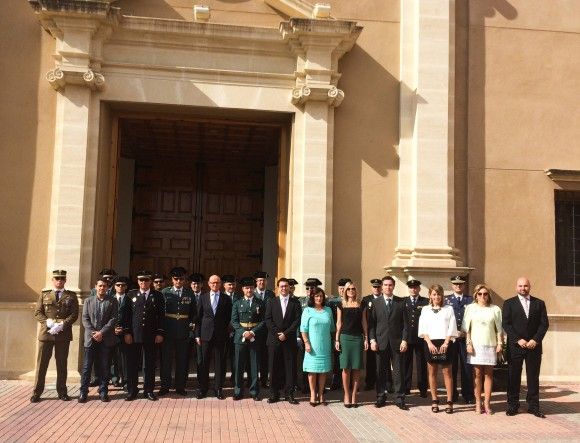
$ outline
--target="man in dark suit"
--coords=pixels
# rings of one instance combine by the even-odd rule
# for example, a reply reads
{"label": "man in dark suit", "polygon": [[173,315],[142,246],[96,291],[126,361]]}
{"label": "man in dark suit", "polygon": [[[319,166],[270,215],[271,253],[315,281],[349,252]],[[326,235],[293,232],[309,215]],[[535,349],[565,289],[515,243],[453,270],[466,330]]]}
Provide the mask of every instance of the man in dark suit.
{"label": "man in dark suit", "polygon": [[542,341],[549,327],[549,323],[545,303],[538,298],[530,296],[530,283],[527,278],[522,277],[517,280],[517,295],[505,301],[502,312],[502,324],[507,336],[508,358],[508,381],[507,396],[508,406],[506,414],[510,416],[516,415],[520,406],[519,397],[520,393],[522,365],[526,364],[527,387],[528,389],[526,399],[528,406],[528,412],[540,418],[545,418],[539,407],[539,377],[542,354]]}
{"label": "man in dark suit", "polygon": [[461,374],[461,394],[466,404],[474,404],[473,373],[472,365],[468,363],[468,356],[466,347],[465,332],[461,331],[461,327],[466,306],[473,302],[473,297],[469,295],[465,294],[466,284],[466,279],[458,275],[451,278],[453,293],[445,298],[445,304],[453,308],[459,335],[456,339],[455,344],[457,352],[453,353],[452,364],[453,390],[453,402],[458,402],[457,377],[460,368]]}
{"label": "man in dark suit", "polygon": [[421,282],[415,279],[411,279],[406,282],[409,289],[409,297],[405,297],[405,308],[408,319],[408,325],[409,329],[408,336],[408,349],[403,355],[405,367],[405,394],[410,394],[412,382],[413,366],[413,358],[415,356],[417,380],[417,384],[421,398],[426,398],[428,385],[427,374],[427,365],[426,358],[424,354],[424,342],[422,338],[418,337],[418,325],[422,307],[429,304],[428,299],[420,296]]}
{"label": "man in dark suit", "polygon": [[294,396],[294,389],[296,382],[297,332],[300,323],[302,311],[299,300],[290,296],[288,279],[280,278],[277,283],[279,296],[269,301],[266,307],[265,321],[268,332],[267,339],[269,358],[269,369],[271,377],[271,392],[268,402],[273,403],[279,400],[279,391],[282,387],[282,374],[284,374],[285,390],[285,396],[287,401],[292,404],[298,403]]}
{"label": "man in dark suit", "polygon": [[379,408],[386,404],[386,367],[392,363],[394,387],[396,395],[396,405],[403,410],[409,409],[405,403],[404,366],[401,354],[407,351],[408,330],[407,317],[405,310],[405,301],[393,295],[395,281],[390,275],[382,278],[382,296],[373,300],[373,305],[370,311],[369,334],[372,350],[377,352],[377,377],[376,388],[377,400],[375,406]]}
{"label": "man in dark suit", "polygon": [[111,350],[116,343],[114,328],[117,321],[118,305],[116,298],[106,295],[110,284],[100,276],[95,285],[96,293],[86,299],[83,306],[82,321],[84,329],[84,357],[79,398],[78,402],[83,403],[87,402],[91,370],[95,365],[95,374],[100,381],[99,394],[101,401],[108,402],[109,364],[109,358]]}
{"label": "man in dark suit", "polygon": [[[268,387],[268,372],[269,368],[268,347],[266,344],[266,333],[262,333],[258,335],[259,356],[260,360],[259,364],[260,368],[260,379],[262,387]],[[256,271],[253,276],[256,283],[256,287],[253,294],[259,299],[261,299],[264,303],[266,307],[269,301],[275,298],[275,294],[269,289],[267,289],[267,285],[269,276],[267,272],[261,271]]]}
{"label": "man in dark suit", "polygon": [[[224,372],[228,366],[231,372],[230,382],[233,387],[235,384],[235,356],[234,333],[233,328],[226,343],[225,357],[226,359],[226,366],[224,366]],[[232,308],[235,301],[243,297],[243,296],[236,292],[236,280],[234,275],[226,274],[221,277],[223,286],[223,293],[231,299],[232,303]],[[227,364],[228,360],[230,364]]]}
{"label": "man in dark suit", "polygon": [[72,341],[72,326],[78,318],[79,305],[76,293],[65,289],[67,271],[63,270],[54,270],[52,274],[53,289],[43,291],[37,301],[34,315],[40,326],[38,337],[38,350],[35,381],[33,394],[30,400],[33,404],[39,402],[44,389],[47,369],[54,350],[57,373],[56,387],[59,400],[70,401],[67,391],[66,381],[67,377],[67,362],[70,342]]}
{"label": "man in dark suit", "polygon": [[143,357],[144,387],[144,397],[153,401],[157,400],[154,390],[155,384],[155,371],[156,345],[163,343],[165,305],[163,295],[159,292],[151,289],[152,273],[148,271],[138,271],[137,276],[139,289],[129,291],[126,302],[123,307],[122,318],[122,323],[125,342],[128,346],[128,392],[127,401],[133,401],[138,395],[138,368],[142,354]]}
{"label": "man in dark suit", "polygon": [[[197,309],[201,295],[203,291],[203,283],[205,279],[202,273],[192,273],[189,277],[190,285],[195,299],[196,311],[196,321],[197,319]],[[195,331],[192,331],[190,335],[190,356],[193,356],[193,360],[195,361],[196,369],[198,372],[201,365],[201,350],[197,344],[195,337]],[[189,364],[191,359],[192,358],[188,357],[188,367],[187,372],[189,375]]]}
{"label": "man in dark suit", "polygon": [[164,325],[165,335],[162,346],[162,354],[161,387],[159,391],[160,396],[168,394],[172,384],[172,373],[175,366],[174,388],[177,394],[186,396],[187,364],[189,353],[189,345],[190,333],[197,317],[197,311],[194,294],[190,288],[184,285],[186,270],[181,267],[174,267],[170,272],[173,285],[162,290],[165,302],[165,312]]}
{"label": "man in dark suit", "polygon": [[198,400],[204,398],[207,394],[209,383],[209,367],[213,355],[215,377],[214,382],[215,397],[221,400],[225,398],[223,394],[223,389],[225,369],[225,348],[231,329],[232,300],[220,291],[222,281],[218,275],[212,275],[208,282],[211,291],[201,295],[199,300],[197,320],[195,332],[196,341],[201,350],[201,364],[198,372],[198,376],[200,389],[197,395]]}
{"label": "man in dark suit", "polygon": [[130,282],[129,277],[121,276],[114,279],[114,288],[115,292],[114,297],[117,301],[118,305],[118,313],[114,331],[117,341],[111,352],[112,356],[112,370],[115,381],[114,386],[126,389],[128,364],[127,359],[127,345],[124,340],[122,322],[122,311],[124,304],[128,299],[127,292]]}

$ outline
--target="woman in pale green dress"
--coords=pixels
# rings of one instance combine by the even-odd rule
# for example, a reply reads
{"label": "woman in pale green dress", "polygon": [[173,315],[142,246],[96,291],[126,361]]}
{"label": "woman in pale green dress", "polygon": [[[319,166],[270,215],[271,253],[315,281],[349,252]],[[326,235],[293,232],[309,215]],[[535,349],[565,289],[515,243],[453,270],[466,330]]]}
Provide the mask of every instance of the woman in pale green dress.
{"label": "woman in pale green dress", "polygon": [[310,390],[310,405],[314,406],[321,403],[326,405],[324,398],[324,390],[327,373],[332,370],[332,334],[335,330],[335,326],[331,309],[325,305],[326,299],[326,295],[322,289],[318,288],[315,292],[309,296],[308,306],[304,310],[302,314],[300,329],[305,349],[305,354],[303,364],[303,371],[308,373],[308,378]]}
{"label": "woman in pale green dress", "polygon": [[[502,352],[503,334],[501,309],[496,305],[492,304],[491,294],[487,286],[479,283],[475,288],[473,296],[474,302],[467,306],[464,314],[462,328],[466,333],[466,341],[468,357],[468,361],[474,368],[474,381],[475,409],[476,413],[492,414],[490,403],[493,384],[493,368],[496,364],[498,354]],[[481,406],[481,395],[484,390],[484,410]]]}

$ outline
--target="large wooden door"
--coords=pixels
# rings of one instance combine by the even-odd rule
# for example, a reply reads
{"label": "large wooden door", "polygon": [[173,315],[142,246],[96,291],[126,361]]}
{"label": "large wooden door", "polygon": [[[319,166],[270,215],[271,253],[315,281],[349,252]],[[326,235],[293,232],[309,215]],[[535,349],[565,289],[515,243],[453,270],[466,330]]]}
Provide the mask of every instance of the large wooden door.
{"label": "large wooden door", "polygon": [[186,162],[173,159],[160,160],[151,158],[137,159],[136,167],[131,256],[131,274],[143,268],[166,274],[172,266],[184,266],[189,272],[198,271],[205,275],[231,273],[238,276],[249,275],[261,267],[261,252],[263,229],[263,171],[248,171],[238,165],[228,168],[223,165]]}

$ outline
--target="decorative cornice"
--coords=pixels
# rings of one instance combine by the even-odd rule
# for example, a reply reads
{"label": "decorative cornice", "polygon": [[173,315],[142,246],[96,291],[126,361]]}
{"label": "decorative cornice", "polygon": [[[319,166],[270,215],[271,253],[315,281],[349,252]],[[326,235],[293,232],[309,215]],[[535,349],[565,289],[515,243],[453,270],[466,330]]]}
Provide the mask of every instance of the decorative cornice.
{"label": "decorative cornice", "polygon": [[84,72],[74,71],[64,71],[58,67],[47,72],[46,78],[54,89],[58,91],[64,88],[67,84],[85,86],[89,87],[92,90],[103,90],[105,83],[105,79],[103,75],[95,72],[90,69]]}
{"label": "decorative cornice", "polygon": [[338,107],[344,98],[344,92],[336,87],[331,85],[327,86],[323,85],[302,85],[292,90],[292,103],[296,105],[301,105],[309,101],[323,101],[327,102],[329,106]]}
{"label": "decorative cornice", "polygon": [[552,180],[557,183],[580,183],[580,171],[578,170],[551,169],[548,169],[544,171],[548,177]]}

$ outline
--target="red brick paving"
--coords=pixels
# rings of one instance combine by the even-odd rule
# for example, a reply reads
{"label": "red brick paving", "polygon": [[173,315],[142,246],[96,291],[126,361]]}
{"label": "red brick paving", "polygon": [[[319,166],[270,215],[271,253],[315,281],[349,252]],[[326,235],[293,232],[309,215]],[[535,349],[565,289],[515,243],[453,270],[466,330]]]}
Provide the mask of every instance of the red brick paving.
{"label": "red brick paving", "polygon": [[[547,385],[542,387],[541,406],[548,417],[542,420],[525,413],[525,401],[520,415],[513,417],[505,416],[505,394],[495,393],[493,398],[494,416],[474,415],[473,406],[458,404],[453,415],[431,413],[429,400],[412,395],[408,397],[409,411],[400,411],[390,402],[382,409],[374,409],[372,392],[361,393],[360,399],[364,404],[357,409],[346,409],[340,401],[341,392],[329,394],[330,405],[311,407],[306,396],[300,398],[300,405],[293,406],[283,402],[272,405],[247,399],[235,403],[231,397],[231,390],[225,391],[230,397],[223,401],[212,398],[199,400],[171,395],[155,402],[139,399],[130,403],[125,401],[122,391],[111,389],[111,403],[100,403],[95,389],[91,389],[88,404],[57,401],[55,390],[47,390],[39,404],[29,404],[32,387],[31,383],[18,381],[0,381],[0,442],[92,442],[163,441],[186,442],[230,442],[259,440],[270,443],[279,442],[432,441],[471,441],[475,440],[498,441],[580,441],[580,385]],[[78,396],[78,385],[68,389],[71,396]]]}

